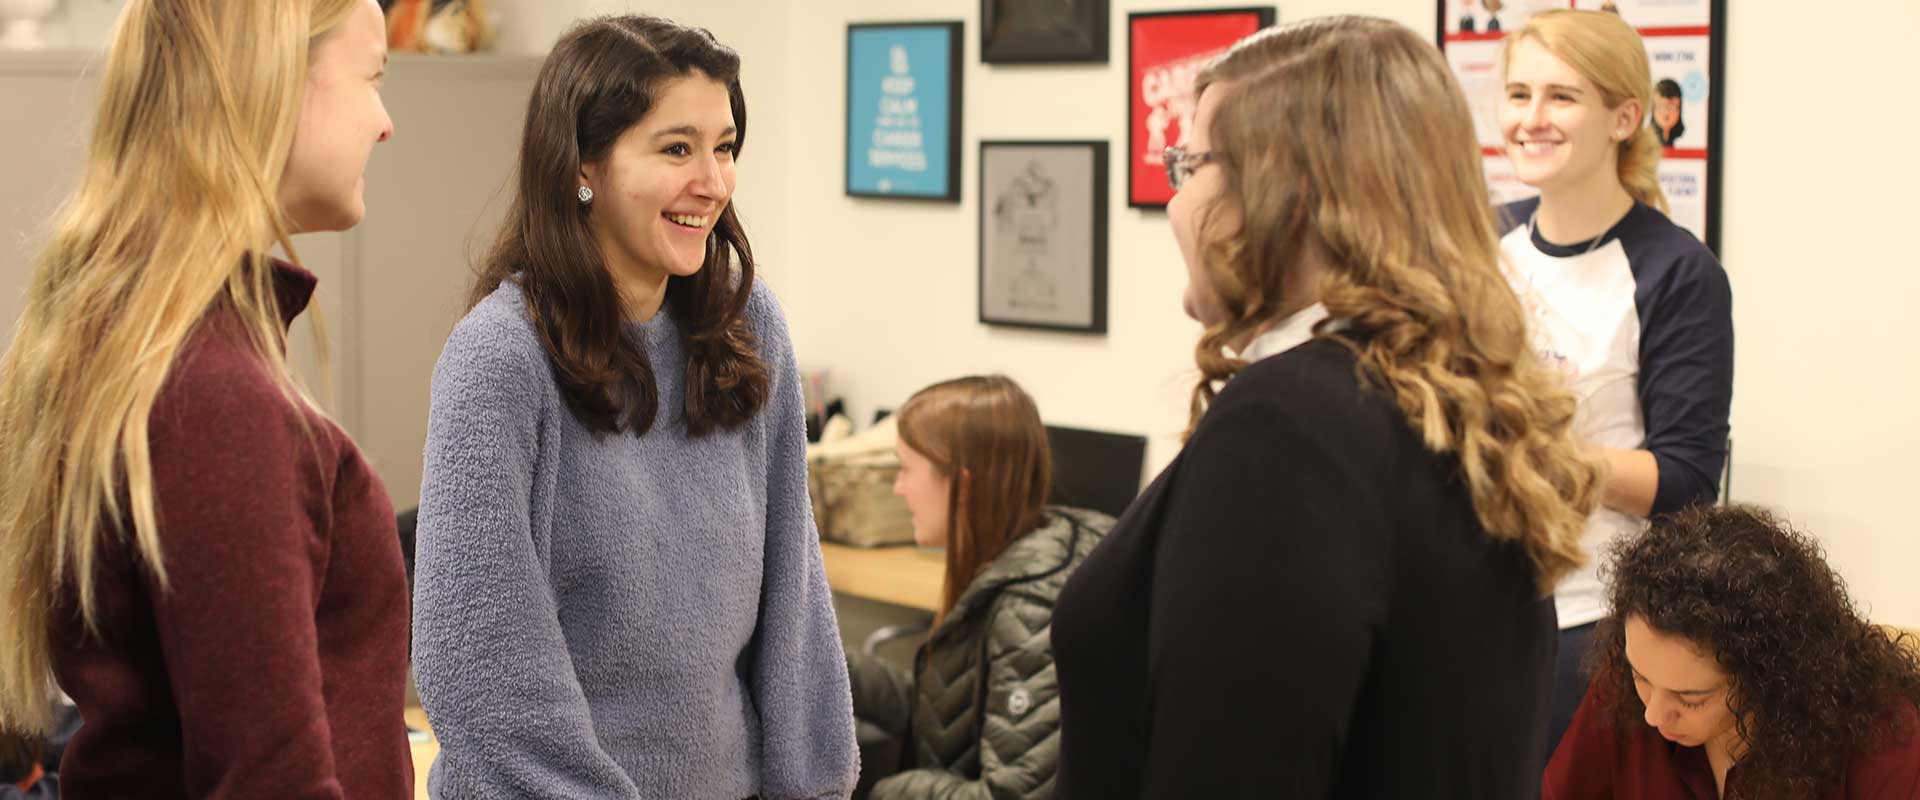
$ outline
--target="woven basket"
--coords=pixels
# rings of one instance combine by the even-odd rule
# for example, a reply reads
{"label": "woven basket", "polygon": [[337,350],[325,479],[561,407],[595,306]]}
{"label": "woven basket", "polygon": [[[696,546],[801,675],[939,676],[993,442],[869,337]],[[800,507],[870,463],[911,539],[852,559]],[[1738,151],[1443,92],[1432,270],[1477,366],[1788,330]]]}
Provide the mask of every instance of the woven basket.
{"label": "woven basket", "polygon": [[817,526],[822,540],[859,547],[871,547],[913,543],[912,515],[904,500],[893,493],[892,487],[900,467],[897,456],[888,450],[846,455],[818,456],[809,459],[809,487]]}

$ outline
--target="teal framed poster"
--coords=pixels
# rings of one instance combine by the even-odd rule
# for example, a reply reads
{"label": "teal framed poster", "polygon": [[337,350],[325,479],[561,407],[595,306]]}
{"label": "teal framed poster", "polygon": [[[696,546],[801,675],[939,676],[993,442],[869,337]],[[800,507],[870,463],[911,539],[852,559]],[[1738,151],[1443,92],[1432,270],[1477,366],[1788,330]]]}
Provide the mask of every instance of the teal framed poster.
{"label": "teal framed poster", "polygon": [[858,23],[847,26],[847,63],[846,192],[849,196],[959,202],[962,77],[961,22]]}

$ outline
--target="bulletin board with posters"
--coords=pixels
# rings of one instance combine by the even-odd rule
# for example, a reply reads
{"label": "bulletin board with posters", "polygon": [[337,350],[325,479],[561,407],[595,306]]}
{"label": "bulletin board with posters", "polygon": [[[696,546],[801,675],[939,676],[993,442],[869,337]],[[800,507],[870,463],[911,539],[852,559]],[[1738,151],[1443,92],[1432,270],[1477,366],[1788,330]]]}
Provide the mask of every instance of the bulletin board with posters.
{"label": "bulletin board with posters", "polygon": [[1496,203],[1512,202],[1538,193],[1516,179],[1507,158],[1497,114],[1505,95],[1499,68],[1505,32],[1517,30],[1534,14],[1553,9],[1570,8],[1617,13],[1639,32],[1646,44],[1655,88],[1648,124],[1660,133],[1665,149],[1659,176],[1674,219],[1715,252],[1719,252],[1722,120],[1726,14],[1726,0],[1438,0],[1440,44],[1472,107],[1491,194]]}

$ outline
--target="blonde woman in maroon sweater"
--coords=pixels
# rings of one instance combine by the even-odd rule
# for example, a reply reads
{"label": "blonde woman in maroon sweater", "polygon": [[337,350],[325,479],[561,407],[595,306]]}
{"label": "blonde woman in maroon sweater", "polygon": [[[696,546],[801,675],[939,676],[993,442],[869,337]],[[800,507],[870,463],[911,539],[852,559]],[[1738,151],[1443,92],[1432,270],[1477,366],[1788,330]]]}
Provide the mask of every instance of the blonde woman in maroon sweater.
{"label": "blonde woman in maroon sweater", "polygon": [[39,259],[15,337],[0,370],[0,726],[34,734],[47,728],[51,676],[77,703],[85,722],[68,746],[60,768],[64,794],[89,797],[397,798],[412,793],[411,761],[402,714],[407,653],[407,591],[390,501],[351,441],[294,383],[285,356],[287,325],[311,300],[313,275],[267,255],[277,242],[294,256],[289,233],[349,229],[364,215],[361,175],[372,147],[392,131],[378,91],[385,64],[384,23],[375,0],[129,1],[104,62],[88,162]]}

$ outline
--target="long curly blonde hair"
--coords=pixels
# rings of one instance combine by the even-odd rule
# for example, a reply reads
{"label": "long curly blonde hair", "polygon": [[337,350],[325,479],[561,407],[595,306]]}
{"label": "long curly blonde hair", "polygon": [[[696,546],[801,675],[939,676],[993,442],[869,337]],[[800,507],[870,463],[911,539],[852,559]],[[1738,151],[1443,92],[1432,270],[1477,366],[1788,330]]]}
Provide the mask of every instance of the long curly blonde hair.
{"label": "long curly blonde hair", "polygon": [[[1339,339],[1357,354],[1361,379],[1389,394],[1432,451],[1456,454],[1480,522],[1492,538],[1519,542],[1529,556],[1543,594],[1586,560],[1578,540],[1597,498],[1602,468],[1571,434],[1577,401],[1531,352],[1523,308],[1505,277],[1473,124],[1461,91],[1435,47],[1399,24],[1369,17],[1337,16],[1270,29],[1239,43],[1197,76],[1196,92],[1223,92],[1208,130],[1214,163],[1223,170],[1224,190],[1203,215],[1202,267],[1225,319],[1208,325],[1195,351],[1201,375],[1192,397],[1191,422],[1196,425],[1221,384],[1247,364],[1227,352],[1277,318],[1317,299],[1344,328],[1336,332],[1324,321],[1315,333]],[[1308,260],[1321,266],[1316,297],[1288,296],[1289,274]],[[1238,209],[1240,222],[1229,231],[1220,223],[1223,203]]]}

